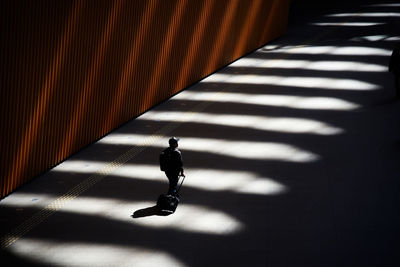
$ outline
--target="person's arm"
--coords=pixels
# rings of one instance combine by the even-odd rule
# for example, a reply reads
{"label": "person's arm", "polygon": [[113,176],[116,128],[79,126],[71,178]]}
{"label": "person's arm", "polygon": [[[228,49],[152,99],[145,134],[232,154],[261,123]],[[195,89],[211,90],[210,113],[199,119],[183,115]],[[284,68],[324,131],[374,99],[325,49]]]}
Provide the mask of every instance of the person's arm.
{"label": "person's arm", "polygon": [[184,172],[183,165],[183,161],[182,156],[180,151],[176,151],[179,153],[177,153],[179,165],[180,171],[180,175],[184,177],[185,177]]}

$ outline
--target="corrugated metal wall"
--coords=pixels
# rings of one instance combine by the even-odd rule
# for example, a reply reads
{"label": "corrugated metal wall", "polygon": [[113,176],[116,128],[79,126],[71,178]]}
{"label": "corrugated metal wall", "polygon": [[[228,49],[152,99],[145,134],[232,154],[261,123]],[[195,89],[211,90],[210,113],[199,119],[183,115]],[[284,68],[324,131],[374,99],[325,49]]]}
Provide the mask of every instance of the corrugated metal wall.
{"label": "corrugated metal wall", "polygon": [[244,54],[253,50],[282,34],[286,27],[289,0],[138,0],[56,1],[5,0],[0,2],[1,62],[0,120],[1,124],[0,197],[5,196],[24,183],[115,128]]}

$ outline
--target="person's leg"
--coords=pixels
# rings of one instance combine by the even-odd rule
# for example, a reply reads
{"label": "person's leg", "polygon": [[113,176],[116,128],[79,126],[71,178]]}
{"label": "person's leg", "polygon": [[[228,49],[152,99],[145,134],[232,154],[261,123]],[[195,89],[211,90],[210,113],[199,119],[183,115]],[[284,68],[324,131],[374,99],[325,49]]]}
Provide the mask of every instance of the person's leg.
{"label": "person's leg", "polygon": [[396,97],[399,98],[400,98],[400,73],[396,74],[394,78],[395,80],[395,81]]}
{"label": "person's leg", "polygon": [[172,172],[174,173],[168,172],[166,174],[168,178],[169,182],[169,189],[167,194],[173,194],[175,193],[177,189],[178,179],[178,173]]}

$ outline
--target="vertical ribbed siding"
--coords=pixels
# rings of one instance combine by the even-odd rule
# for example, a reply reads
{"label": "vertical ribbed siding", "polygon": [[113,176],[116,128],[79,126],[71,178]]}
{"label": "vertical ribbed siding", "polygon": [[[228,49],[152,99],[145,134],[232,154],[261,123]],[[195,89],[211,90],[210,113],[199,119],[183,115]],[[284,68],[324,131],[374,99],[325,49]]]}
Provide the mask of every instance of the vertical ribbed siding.
{"label": "vertical ribbed siding", "polygon": [[0,3],[0,28],[2,35],[0,50],[2,62],[0,75],[1,81],[1,123],[0,198],[5,196],[24,183],[115,128],[244,54],[257,48],[285,31],[289,0],[146,0],[52,1],[37,1],[7,0]]}

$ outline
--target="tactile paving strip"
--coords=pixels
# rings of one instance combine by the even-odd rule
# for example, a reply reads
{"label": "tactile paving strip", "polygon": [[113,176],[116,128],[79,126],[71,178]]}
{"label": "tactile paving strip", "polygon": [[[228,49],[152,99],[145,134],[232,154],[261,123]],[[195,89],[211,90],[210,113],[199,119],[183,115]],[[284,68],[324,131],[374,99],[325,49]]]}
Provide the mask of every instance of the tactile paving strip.
{"label": "tactile paving strip", "polygon": [[[202,102],[194,107],[193,109],[186,112],[179,121],[172,122],[167,125],[149,137],[144,139],[141,145],[135,146],[126,152],[122,154],[114,160],[80,183],[63,195],[55,200],[44,208],[25,221],[10,232],[1,238],[1,248],[6,248],[10,246],[27,233],[63,207],[70,201],[76,198],[80,195],[99,182],[104,178],[146,149],[149,145],[157,142],[163,138],[172,131],[177,128],[182,123],[190,120],[190,118],[207,107],[212,102]],[[220,94],[223,92],[216,92],[215,95]]]}

